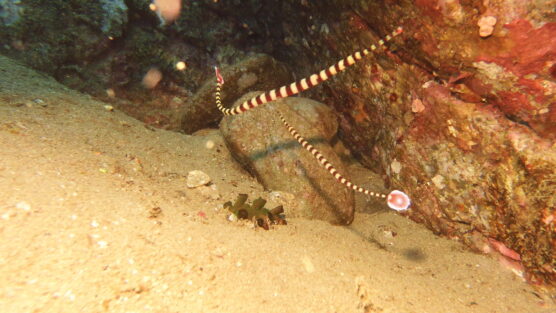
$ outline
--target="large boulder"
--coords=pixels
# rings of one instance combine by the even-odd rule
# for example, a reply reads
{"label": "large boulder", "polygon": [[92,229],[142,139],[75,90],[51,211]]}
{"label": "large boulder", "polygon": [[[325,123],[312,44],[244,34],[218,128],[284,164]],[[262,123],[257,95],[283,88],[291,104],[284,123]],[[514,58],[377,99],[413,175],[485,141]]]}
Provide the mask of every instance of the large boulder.
{"label": "large boulder", "polygon": [[[221,73],[225,80],[222,90],[221,98],[224,105],[232,103],[250,90],[269,90],[291,82],[293,77],[284,65],[268,55],[262,54],[256,54],[247,57],[239,62],[231,66],[222,69]],[[215,100],[216,78],[213,76],[207,80],[185,104],[177,114],[180,120],[178,129],[188,134],[207,127],[214,126],[221,119],[221,114],[218,110],[215,104]]]}
{"label": "large boulder", "polygon": [[[276,112],[280,111],[288,122],[293,126],[341,172],[347,172],[340,159],[329,144],[336,134],[337,124],[335,116],[327,106],[312,100],[297,97],[278,100],[242,114],[223,118],[220,124],[220,129],[232,154],[268,189],[276,191],[285,191],[294,195],[299,208],[286,208],[288,216],[311,218],[325,220],[335,224],[348,224],[352,222],[354,211],[354,201],[353,192],[339,184],[325,169],[321,167],[311,154],[298,144],[283,125]],[[249,93],[234,103],[234,107],[259,93]]]}

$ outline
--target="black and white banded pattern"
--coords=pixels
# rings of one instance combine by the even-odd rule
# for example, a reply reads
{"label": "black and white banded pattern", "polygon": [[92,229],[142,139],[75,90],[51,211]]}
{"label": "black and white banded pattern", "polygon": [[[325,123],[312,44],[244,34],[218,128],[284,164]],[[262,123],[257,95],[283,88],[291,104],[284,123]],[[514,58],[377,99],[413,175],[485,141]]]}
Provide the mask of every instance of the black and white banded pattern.
{"label": "black and white banded pattern", "polygon": [[371,191],[355,184],[341,174],[322,154],[303,137],[297,132],[297,130],[288,123],[280,112],[278,112],[279,117],[283,124],[291,135],[295,138],[300,145],[312,154],[312,155],[318,162],[324,168],[340,183],[355,191],[379,198],[387,198],[387,205],[392,209],[399,211],[407,210],[411,203],[410,198],[404,193],[395,189],[387,195],[380,193]]}
{"label": "black and white banded pattern", "polygon": [[[224,80],[220,73],[219,69],[215,66],[215,72],[217,81],[216,90],[216,105],[221,112],[226,115],[235,115],[240,114],[264,104],[281,98],[285,98],[299,93],[317,85],[327,80],[331,77],[343,71],[349,66],[354,64],[373,51],[383,46],[394,37],[402,33],[402,28],[398,27],[395,31],[378,42],[378,47],[373,44],[369,48],[354,53],[336,63],[328,68],[301,80],[261,94],[244,102],[240,105],[231,109],[224,108],[221,101],[221,90]],[[396,190],[392,191],[388,195],[368,190],[353,183],[336,170],[334,166],[315,148],[304,139],[284,118],[282,114],[278,112],[280,119],[291,135],[308,151],[316,158],[320,165],[324,168],[340,183],[355,191],[379,198],[386,198],[388,206],[393,209],[399,211],[405,210],[409,207],[411,202],[409,197],[403,192]]]}
{"label": "black and white banded pattern", "polygon": [[287,129],[290,134],[295,138],[300,145],[312,154],[314,158],[318,161],[320,165],[326,169],[337,181],[354,190],[368,195],[380,198],[385,198],[388,196],[385,194],[379,193],[368,190],[351,182],[340,173],[336,169],[322,154],[303,137],[297,132],[297,130],[288,123],[280,112],[278,112],[279,117],[283,124]]}
{"label": "black and white banded pattern", "polygon": [[314,74],[301,80],[261,94],[246,101],[234,108],[230,109],[223,107],[221,101],[221,88],[224,83],[223,79],[218,68],[214,67],[217,80],[216,95],[216,105],[221,112],[226,115],[235,115],[240,114],[264,104],[281,98],[285,98],[299,93],[315,86],[327,80],[331,77],[345,70],[347,67],[352,65],[380,47],[382,47],[393,38],[403,32],[402,28],[398,27],[395,31],[378,41],[378,45],[372,44],[369,48],[352,54],[326,69],[321,70],[318,74]]}

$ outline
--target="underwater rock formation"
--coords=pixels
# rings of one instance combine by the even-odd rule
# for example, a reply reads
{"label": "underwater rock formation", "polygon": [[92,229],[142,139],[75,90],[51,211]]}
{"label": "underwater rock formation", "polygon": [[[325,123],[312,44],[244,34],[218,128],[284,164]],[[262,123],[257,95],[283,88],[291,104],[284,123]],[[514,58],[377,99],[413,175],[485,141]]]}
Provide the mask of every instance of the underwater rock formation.
{"label": "underwater rock formation", "polygon": [[[115,89],[117,95],[132,101],[135,106],[158,106],[179,97],[179,103],[195,103],[194,110],[181,107],[160,114],[182,113],[156,125],[190,132],[215,122],[219,116],[213,101],[213,65],[221,65],[227,82],[223,94],[226,107],[248,89],[237,91],[231,86],[251,79],[241,79],[241,71],[226,72],[249,53],[263,52],[286,64],[297,77],[307,76],[372,43],[399,26],[403,26],[404,34],[389,44],[389,51],[370,56],[367,60],[303,95],[329,105],[339,117],[339,137],[364,165],[382,174],[389,187],[407,191],[413,202],[409,217],[424,224],[436,233],[460,240],[480,251],[487,251],[492,242],[499,242],[503,255],[518,255],[530,282],[556,284],[556,145],[556,11],[556,1],[478,0],[455,0],[375,1],[334,0],[330,1],[183,1],[182,17],[164,29],[154,14],[149,12],[145,2],[128,1],[128,30],[115,49],[105,50],[111,42],[98,24],[103,19],[80,8],[61,19],[57,13],[76,1],[37,1],[36,10],[28,10],[10,25],[4,17],[0,33],[3,52],[15,56],[33,66],[51,73],[67,84],[85,91],[96,85]],[[253,84],[249,88],[269,90],[291,81],[288,73],[279,75],[262,63],[256,78],[269,82],[263,88]],[[140,88],[141,76],[154,64],[165,74],[159,87],[147,92]],[[263,133],[246,128],[238,128],[238,136],[247,130],[249,135],[283,133],[283,140],[291,140],[279,122],[271,120],[277,124]],[[337,190],[336,182],[308,156],[307,162]],[[185,73],[175,74],[172,67],[184,55],[190,65]],[[244,127],[262,127],[245,120]],[[309,139],[313,135],[300,129]]]}
{"label": "underwater rock formation", "polygon": [[532,283],[556,283],[555,255],[556,177],[556,95],[555,70],[556,44],[555,1],[534,2],[510,1],[358,1],[312,2],[306,4],[313,12],[328,12],[335,9],[341,13],[334,16],[324,14],[300,27],[290,30],[289,38],[307,38],[308,45],[291,45],[288,54],[308,56],[309,51],[327,51],[310,57],[292,57],[291,61],[299,67],[308,63],[317,68],[334,61],[328,54],[340,57],[348,54],[399,25],[404,27],[403,39],[397,40],[386,55],[378,54],[366,64],[337,77],[324,91],[327,103],[334,107],[340,116],[340,137],[364,164],[382,173],[392,187],[407,191],[414,203],[408,215],[438,233],[461,240],[479,251],[488,251],[492,240],[500,241],[509,252],[501,255],[520,255],[520,261],[525,269],[524,277]]}
{"label": "underwater rock formation", "polygon": [[[0,53],[18,60],[35,69],[48,73],[67,86],[93,95],[156,127],[178,130],[181,117],[177,117],[190,97],[198,91],[205,80],[213,77],[212,68],[215,64],[224,67],[236,64],[251,55],[263,52],[270,52],[278,45],[268,40],[269,32],[263,35],[259,33],[266,27],[262,23],[256,26],[243,17],[255,16],[262,8],[258,1],[230,3],[186,0],[182,2],[181,17],[171,23],[161,23],[158,15],[149,8],[150,1],[134,0],[127,1],[117,0],[90,1],[74,0],[15,1],[0,1]],[[155,88],[147,89],[142,85],[142,78],[152,69],[156,69],[161,74],[161,81]],[[179,60],[187,64],[187,69],[182,71],[175,69]],[[252,86],[259,90],[264,86]]]}
{"label": "underwater rock formation", "polygon": [[10,26],[16,23],[20,18],[21,14],[23,10],[21,4],[21,0],[0,0],[0,20],[1,24],[6,26]]}
{"label": "underwater rock formation", "polygon": [[127,14],[128,8],[123,0],[102,0],[98,2],[100,2],[102,10],[101,18],[102,17],[100,28],[104,34],[111,37],[121,37],[123,29],[128,20]]}
{"label": "underwater rock formation", "polygon": [[[267,55],[261,54],[257,54],[245,58],[232,66],[224,68],[222,74],[225,78],[227,82],[222,93],[222,99],[225,105],[229,106],[249,90],[266,90],[290,82],[293,78],[284,65]],[[170,129],[182,130],[186,133],[192,133],[200,129],[216,125],[223,115],[216,108],[214,97],[215,81],[213,76],[203,84],[203,85],[185,104],[176,114],[180,120],[178,125]]]}
{"label": "underwater rock formation", "polygon": [[[220,129],[231,152],[267,189],[285,191],[294,195],[300,208],[288,208],[288,216],[322,219],[337,224],[349,224],[353,220],[354,206],[353,192],[346,188],[342,188],[329,173],[321,168],[311,155],[292,138],[277,116],[277,109],[316,147],[342,172],[346,171],[340,160],[328,143],[334,138],[337,128],[336,119],[328,107],[309,99],[299,98],[286,98],[244,114],[224,117],[220,125]],[[249,98],[260,93],[247,93],[235,103],[234,107]]]}
{"label": "underwater rock formation", "polygon": [[123,0],[105,0],[97,2],[52,0],[46,1],[5,1],[1,3],[0,36],[2,45],[2,52],[28,64],[33,67],[51,74],[58,74],[62,71],[77,73],[83,73],[80,68],[108,50],[111,39],[121,36],[128,19],[128,8]]}

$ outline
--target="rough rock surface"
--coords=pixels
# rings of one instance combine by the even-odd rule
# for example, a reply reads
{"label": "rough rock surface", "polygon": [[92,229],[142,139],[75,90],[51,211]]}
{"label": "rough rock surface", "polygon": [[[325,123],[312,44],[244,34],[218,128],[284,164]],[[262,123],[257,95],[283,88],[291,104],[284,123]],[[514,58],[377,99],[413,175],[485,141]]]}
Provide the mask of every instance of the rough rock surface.
{"label": "rough rock surface", "polygon": [[[288,122],[293,126],[334,164],[340,172],[347,173],[340,160],[328,143],[334,138],[337,128],[336,118],[329,108],[313,100],[295,97],[283,99],[237,116],[227,116],[221,121],[220,129],[232,154],[251,171],[267,189],[287,192],[294,195],[300,207],[294,208],[295,212],[287,211],[288,216],[314,218],[328,221],[337,224],[349,224],[353,221],[354,205],[353,192],[342,186],[325,170],[317,163],[313,156],[297,143],[280,121],[276,112],[280,110]],[[235,102],[233,106],[240,105],[243,101],[261,93],[253,92],[246,95]]]}
{"label": "rough rock surface", "polygon": [[[406,191],[414,201],[409,217],[425,224],[434,231],[463,241],[480,251],[498,251],[503,257],[520,256],[513,268],[532,283],[556,283],[556,136],[556,80],[555,70],[556,44],[555,1],[352,1],[306,2],[311,11],[324,14],[288,31],[288,38],[305,38],[308,44],[292,45],[287,51],[292,62],[306,74],[375,41],[399,25],[405,27],[403,36],[390,45],[389,51],[370,56],[369,60],[338,76],[314,98],[334,106],[340,117],[340,136],[364,164],[383,174],[390,186]],[[492,245],[493,240],[501,242],[502,246]],[[325,13],[335,10],[334,16]]]}
{"label": "rough rock surface", "polygon": [[[0,257],[0,308],[2,313],[23,312],[209,312],[227,313],[250,312],[281,313],[325,312],[528,313],[553,313],[554,303],[517,279],[494,260],[463,250],[460,244],[435,236],[421,226],[391,212],[360,213],[349,227],[332,227],[326,222],[302,219],[290,219],[287,226],[277,226],[268,233],[253,229],[253,223],[229,222],[222,203],[236,199],[239,193],[248,193],[251,200],[260,197],[269,200],[273,198],[233,161],[217,129],[192,136],[145,128],[143,124],[117,111],[106,111],[103,103],[59,85],[53,80],[0,56]],[[184,176],[193,169],[201,169],[212,177],[222,196],[217,201],[197,188],[187,189]],[[278,200],[292,198],[281,193]],[[41,98],[47,107],[33,100]]]}
{"label": "rough rock surface", "polygon": [[4,1],[0,5],[0,34],[2,45],[2,52],[43,71],[53,74],[66,70],[71,72],[73,63],[86,64],[108,50],[111,39],[121,36],[128,19],[128,8],[123,0],[83,1],[37,0],[39,1]]}
{"label": "rough rock surface", "polygon": [[20,18],[22,11],[21,4],[21,0],[0,0],[0,21],[2,25],[10,26],[16,23]]}
{"label": "rough rock surface", "polygon": [[[270,90],[292,81],[293,78],[284,65],[267,55],[259,54],[250,56],[232,66],[221,69],[221,73],[225,80],[221,95],[223,105],[229,105],[239,98],[249,90]],[[214,77],[210,78],[203,85],[187,102],[180,110],[176,113],[180,119],[177,129],[181,130],[189,134],[206,127],[213,126],[220,120],[221,114],[218,110],[215,104],[215,95],[216,81]]]}
{"label": "rough rock surface", "polygon": [[[205,82],[214,78],[213,66],[217,65],[223,68],[236,64],[250,55],[273,52],[280,43],[268,40],[280,28],[275,25],[271,27],[252,18],[264,10],[274,16],[278,11],[274,4],[257,1],[239,2],[183,0],[180,18],[172,23],[162,23],[157,14],[148,8],[151,1],[137,0],[112,0],[94,1],[72,0],[38,0],[34,1],[0,1],[0,52],[53,76],[65,85],[90,94],[107,102],[154,127],[178,130],[183,107]],[[142,80],[151,69],[157,71],[161,78],[160,82],[150,89],[143,87]],[[186,68],[182,70],[175,69],[178,61],[185,61]],[[266,86],[254,87],[260,89]]]}

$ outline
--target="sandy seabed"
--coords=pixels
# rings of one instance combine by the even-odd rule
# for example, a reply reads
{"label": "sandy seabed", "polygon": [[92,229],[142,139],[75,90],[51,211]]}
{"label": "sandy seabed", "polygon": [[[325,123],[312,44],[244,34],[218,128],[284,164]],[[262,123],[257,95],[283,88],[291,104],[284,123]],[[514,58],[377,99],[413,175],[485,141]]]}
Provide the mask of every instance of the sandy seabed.
{"label": "sandy seabed", "polygon": [[[120,112],[107,110],[102,103],[60,85],[49,78],[0,56],[0,312],[393,312],[439,313],[466,312],[554,312],[555,306],[494,259],[468,251],[459,243],[435,236],[422,226],[370,202],[361,201],[354,223],[348,227],[334,226],[322,221],[288,218],[288,226],[276,226],[268,231],[252,227],[251,223],[229,222],[222,204],[246,192],[251,200],[258,197],[268,198],[268,193],[232,159],[216,129],[192,136],[151,128]],[[185,184],[187,172],[199,169],[210,176],[217,192],[207,189],[188,189]]]}

